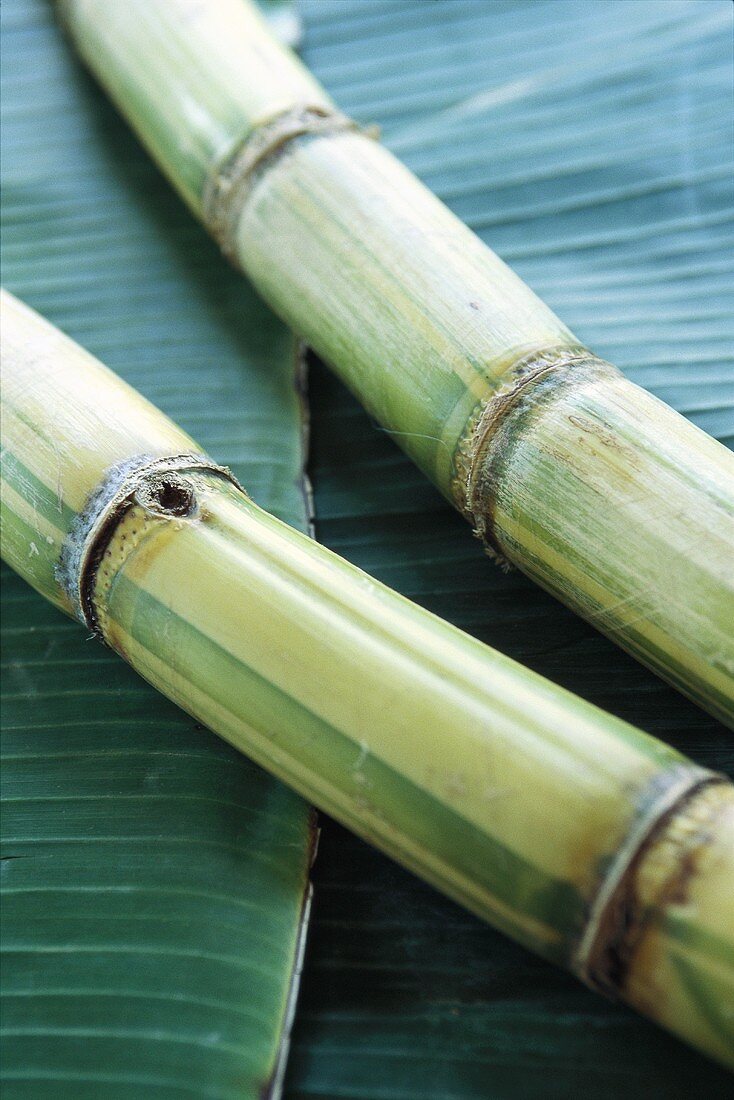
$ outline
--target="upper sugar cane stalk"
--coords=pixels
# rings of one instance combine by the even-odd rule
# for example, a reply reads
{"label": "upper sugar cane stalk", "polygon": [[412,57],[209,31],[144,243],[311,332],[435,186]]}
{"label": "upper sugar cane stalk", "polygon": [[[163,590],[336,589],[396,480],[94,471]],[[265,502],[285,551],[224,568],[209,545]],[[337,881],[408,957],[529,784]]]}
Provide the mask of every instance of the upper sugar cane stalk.
{"label": "upper sugar cane stalk", "polygon": [[492,553],[512,562],[693,699],[730,724],[734,721],[734,460],[726,449],[588,351],[526,286],[387,151],[337,112],[326,93],[293,55],[276,42],[249,0],[122,0],[61,0],[62,16],[80,52],[188,203],[273,307],[331,366],[473,526]]}
{"label": "upper sugar cane stalk", "polygon": [[312,801],[515,939],[611,996],[621,998],[723,1062],[734,1066],[734,786],[723,777],[694,765],[679,753],[564,691],[400,597],[318,544],[268,515],[182,431],[88,354],[11,296],[2,295],[3,557],[50,601],[83,621],[156,687]]}

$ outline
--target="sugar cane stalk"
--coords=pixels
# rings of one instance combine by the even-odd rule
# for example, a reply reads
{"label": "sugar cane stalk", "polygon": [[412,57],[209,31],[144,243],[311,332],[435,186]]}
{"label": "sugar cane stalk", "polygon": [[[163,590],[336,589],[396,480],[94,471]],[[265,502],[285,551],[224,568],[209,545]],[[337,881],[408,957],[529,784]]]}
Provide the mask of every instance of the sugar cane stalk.
{"label": "sugar cane stalk", "polygon": [[592,354],[514,274],[383,148],[336,111],[328,96],[292,54],[278,44],[248,0],[107,0],[60,0],[64,19],[79,50],[181,194],[272,306],[335,370],[473,526],[492,553],[512,562],[657,672],[723,720],[734,723],[734,461],[726,449]]}
{"label": "sugar cane stalk", "polygon": [[3,295],[3,557],[50,601],[83,621],[160,690],[316,804],[509,935],[611,996],[620,997],[720,1060],[734,1064],[734,891],[734,787],[722,777],[694,765],[677,752],[562,690],[405,600],[318,544],[264,512],[172,422],[65,336],[9,295]]}

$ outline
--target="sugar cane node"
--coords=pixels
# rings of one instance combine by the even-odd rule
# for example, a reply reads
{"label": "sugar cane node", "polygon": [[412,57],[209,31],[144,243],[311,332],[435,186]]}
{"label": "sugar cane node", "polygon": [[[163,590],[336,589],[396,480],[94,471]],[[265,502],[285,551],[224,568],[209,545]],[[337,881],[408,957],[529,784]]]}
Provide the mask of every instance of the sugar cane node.
{"label": "sugar cane node", "polygon": [[242,210],[257,180],[288,148],[292,140],[306,136],[328,136],[345,132],[356,132],[375,138],[374,130],[365,130],[343,113],[322,105],[297,104],[254,127],[223,161],[215,165],[205,184],[202,199],[204,222],[225,255],[236,267],[240,267],[236,243],[236,233]]}
{"label": "sugar cane node", "polygon": [[568,385],[577,386],[600,377],[620,374],[617,368],[596,356],[583,346],[562,346],[536,349],[519,357],[506,373],[504,385],[485,401],[478,404],[456,449],[454,463],[453,495],[456,506],[473,527],[473,532],[483,543],[490,557],[505,566],[509,565],[494,530],[494,502],[503,462],[516,434],[516,422],[527,412],[545,402],[556,390]]}
{"label": "sugar cane node", "polygon": [[195,487],[186,473],[204,472],[220,476],[230,482],[245,495],[245,491],[228,468],[218,465],[204,455],[181,454],[162,457],[147,455],[135,456],[111,468],[75,522],[62,549],[57,573],[59,581],[74,604],[78,618],[96,635],[104,640],[104,632],[99,614],[98,582],[110,574],[103,564],[113,538],[131,517],[138,520],[137,528],[133,525],[121,534],[122,541],[129,540],[128,550],[133,548],[139,535],[155,521],[178,520],[195,517],[197,510]]}
{"label": "sugar cane node", "polygon": [[636,949],[643,939],[650,923],[669,906],[686,902],[686,885],[695,873],[697,859],[711,841],[716,820],[730,804],[729,784],[725,776],[690,767],[679,767],[659,777],[648,812],[642,814],[615,857],[591,906],[587,922],[576,953],[573,969],[588,986],[613,999],[624,998],[626,980]]}

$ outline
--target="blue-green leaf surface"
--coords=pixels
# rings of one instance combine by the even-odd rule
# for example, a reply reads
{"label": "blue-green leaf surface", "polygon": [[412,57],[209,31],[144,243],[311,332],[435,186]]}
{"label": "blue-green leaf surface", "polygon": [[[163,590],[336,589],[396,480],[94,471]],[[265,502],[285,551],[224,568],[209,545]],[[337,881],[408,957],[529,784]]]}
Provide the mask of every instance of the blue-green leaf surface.
{"label": "blue-green leaf surface", "polygon": [[[311,830],[308,806],[149,688],[128,668],[6,570],[3,578],[2,943],[4,1097],[51,1098],[258,1098],[277,1089],[306,897]],[[3,279],[6,285],[124,376],[178,421],[221,462],[229,463],[260,502],[298,526],[306,522],[300,478],[301,432],[293,339],[228,266],[171,192],[111,106],[75,61],[44,0],[9,0],[3,7]]]}
{"label": "blue-green leaf surface", "polygon": [[[720,438],[732,439],[731,311],[727,303],[731,229],[726,173],[732,154],[725,126],[731,76],[731,15],[725,0],[686,3],[465,0],[302,0],[306,59],[341,105],[362,121],[381,123],[384,139],[546,298],[585,340]],[[279,368],[283,331],[224,265],[51,30],[43,0],[8,0],[3,13],[18,45],[17,61],[5,62],[18,96],[6,97],[6,132],[24,153],[21,173],[4,157],[11,195],[6,232],[6,281],[160,403],[220,459],[232,462],[260,500],[294,522],[304,518],[297,492],[298,440],[277,418],[294,407],[290,376]],[[478,1097],[658,1096],[725,1095],[731,1079],[630,1012],[613,1007],[494,933],[328,822],[317,867],[316,911],[286,1090],[293,1099],[460,1100]],[[463,524],[332,378],[316,365],[311,392],[319,537],[395,587],[570,688],[682,747],[702,763],[734,771],[730,742],[719,727],[523,578],[491,568]],[[104,736],[127,738],[142,699],[157,742],[226,762],[205,790],[236,803],[224,776],[249,772],[231,753],[148,692],[118,661],[85,642],[72,652],[74,630],[16,585],[8,600],[22,644],[11,633],[12,701],[46,756],[49,724],[63,752],[86,727],[53,708],[92,647],[101,667],[89,669],[80,707],[86,720],[103,716],[98,684],[108,685],[120,734]],[[168,1045],[131,997],[119,1030],[145,1023],[152,1035],[130,1037],[136,1053],[120,1070],[106,1036],[26,1036],[25,1064],[75,1057],[84,1068],[68,1081],[13,1083],[19,1096],[56,1096],[241,1095],[226,1048],[237,1027],[216,1039],[182,1011],[180,1030],[194,1042]],[[209,967],[211,951],[199,967],[188,954],[172,971],[151,971],[148,991],[164,972],[181,980],[182,1003],[208,974],[246,1001],[236,972]],[[46,913],[77,937],[114,924],[108,908],[85,925],[81,906]],[[183,844],[179,874],[195,862],[209,884],[227,880],[225,866]],[[187,933],[159,900],[142,914],[179,944]],[[143,774],[128,761],[109,775],[119,800]],[[99,984],[130,974],[123,955],[89,970]],[[54,886],[66,871],[54,848],[37,874]],[[235,833],[235,879],[252,848],[252,833]],[[53,793],[70,779],[42,762],[42,784]],[[142,847],[132,826],[124,848],[139,869]],[[225,935],[212,911],[198,926],[199,935]],[[31,974],[27,987],[40,990],[51,951]],[[77,874],[89,857],[70,842]],[[41,931],[40,905],[24,927]],[[25,823],[49,820],[29,808]],[[252,817],[264,831],[273,815]],[[59,1006],[41,1004],[50,1022]]]}
{"label": "blue-green leaf surface", "polygon": [[[424,0],[302,0],[305,57],[340,106],[363,122],[379,122],[385,142],[542,295],[585,342],[724,442],[734,442],[731,83],[733,9],[727,2]],[[731,1094],[732,1078],[628,1010],[609,1004],[495,934],[330,823],[324,828],[315,877],[315,916],[291,1059],[288,1095],[294,1100],[444,1100],[589,1097],[674,1098]],[[465,526],[336,381],[316,364],[311,385],[317,537],[382,580],[577,693],[670,741],[706,765],[734,772],[730,734],[519,574],[505,574],[489,564]]]}

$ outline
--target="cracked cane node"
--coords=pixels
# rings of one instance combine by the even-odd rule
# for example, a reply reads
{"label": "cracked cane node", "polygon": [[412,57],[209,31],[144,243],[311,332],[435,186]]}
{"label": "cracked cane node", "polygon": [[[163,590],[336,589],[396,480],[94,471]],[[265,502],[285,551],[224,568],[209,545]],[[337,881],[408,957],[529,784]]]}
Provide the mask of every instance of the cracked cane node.
{"label": "cracked cane node", "polygon": [[[204,455],[182,454],[162,457],[148,455],[134,456],[114,466],[91,495],[85,508],[77,517],[62,547],[57,573],[59,581],[77,610],[77,615],[94,633],[100,633],[100,615],[96,591],[98,571],[110,574],[111,542],[117,542],[118,567],[152,522],[193,516],[196,508],[195,487],[185,473],[202,470],[221,476],[245,492],[228,469],[214,463]],[[131,521],[131,516],[137,518],[137,525]]]}

